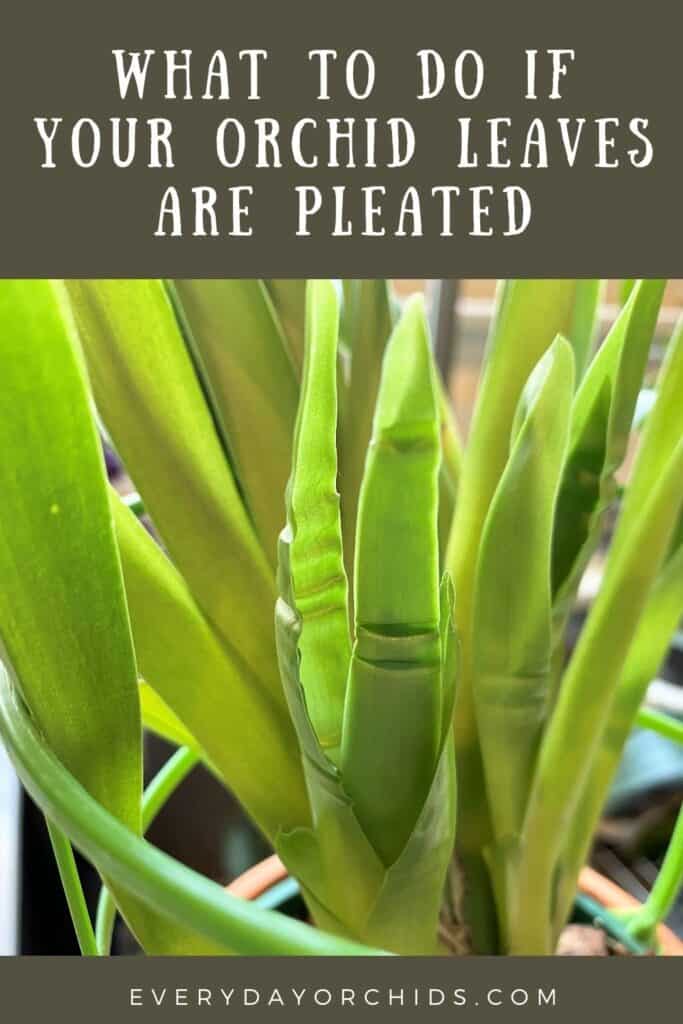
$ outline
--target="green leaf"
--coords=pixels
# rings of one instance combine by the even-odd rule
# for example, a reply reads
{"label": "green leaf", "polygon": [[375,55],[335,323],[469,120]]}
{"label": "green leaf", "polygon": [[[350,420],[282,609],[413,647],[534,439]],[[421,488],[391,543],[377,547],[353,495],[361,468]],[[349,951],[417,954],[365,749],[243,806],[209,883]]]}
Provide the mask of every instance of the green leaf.
{"label": "green leaf", "polygon": [[576,812],[571,824],[562,856],[562,873],[557,917],[558,927],[562,926],[569,912],[576,888],[576,878],[588,855],[598,821],[602,813],[627,740],[635,723],[648,686],[667,653],[671,639],[683,614],[683,543],[665,564],[651,591],[634,636],[610,710],[608,719]]}
{"label": "green leaf", "polygon": [[[61,289],[38,282],[6,282],[0,289],[0,357],[4,385],[0,392],[0,435],[3,454],[0,477],[4,501],[0,530],[0,561],[3,583],[0,593],[0,628],[6,657],[34,724],[18,722],[18,702],[11,698],[8,678],[0,665],[0,684],[10,717],[5,734],[11,754],[16,755],[15,742],[23,746],[18,769],[30,793],[37,795],[25,772],[35,772],[53,749],[70,784],[78,788],[83,800],[134,841],[140,829],[141,767],[141,733],[136,671],[99,440],[88,408],[88,395]],[[192,936],[166,921],[120,888],[106,858],[96,861],[132,929],[145,948],[160,952],[216,951],[212,947],[194,946]],[[71,834],[59,811],[37,799],[52,824]]]}
{"label": "green leaf", "polygon": [[308,804],[296,747],[296,739],[283,701],[276,702],[255,678],[234,650],[214,634],[180,575],[129,510],[114,496],[112,502],[140,674],[177,716],[201,748],[207,761],[229,786],[267,836],[273,839],[280,828],[309,822]]}
{"label": "green leaf", "polygon": [[584,279],[576,281],[576,291],[571,323],[568,334],[568,338],[573,348],[575,361],[575,379],[576,387],[580,383],[592,352],[596,336],[599,319],[599,307],[604,295],[604,282],[598,279]]}
{"label": "green leaf", "polygon": [[285,543],[289,544],[290,603],[302,620],[304,626],[299,643],[301,662],[300,672],[308,710],[318,742],[329,758],[336,762],[339,748],[350,645],[347,602],[347,583],[343,560],[339,496],[336,489],[337,471],[336,424],[338,305],[334,286],[328,280],[309,283],[307,295],[306,342],[300,405],[297,419],[292,471],[287,494],[287,531]]}
{"label": "green leaf", "polygon": [[340,487],[342,499],[342,515],[345,557],[348,576],[352,575],[358,503],[367,450],[371,434],[385,348],[392,330],[393,320],[387,281],[383,280],[344,280],[343,335],[351,353],[350,376],[344,408],[340,446]]}
{"label": "green leaf", "polygon": [[636,279],[621,279],[618,295],[619,303],[623,306],[627,301],[636,283]]}
{"label": "green leaf", "polygon": [[538,745],[544,720],[550,674],[551,632],[550,569],[555,502],[566,450],[573,385],[573,355],[569,343],[559,336],[533,371],[521,397],[511,455],[490,506],[482,537],[477,576],[473,622],[473,687],[495,837],[499,847],[520,835]]}
{"label": "green leaf", "polygon": [[[281,538],[276,630],[282,679],[299,739],[312,807],[314,827],[283,831],[277,841],[278,852],[298,880],[318,924],[341,935],[380,944],[401,953],[435,953],[438,915],[446,870],[452,850],[454,821],[454,767],[450,728],[453,695],[454,653],[452,595],[446,582],[439,600],[436,519],[439,423],[430,354],[421,311],[410,310],[389,349],[385,371],[396,383],[380,401],[377,423],[388,429],[402,407],[401,386],[409,411],[431,416],[429,425],[417,424],[422,432],[416,450],[418,464],[424,457],[420,449],[427,432],[426,458],[430,468],[416,473],[413,483],[428,480],[431,499],[426,505],[428,544],[417,544],[416,554],[431,552],[434,592],[427,596],[436,621],[430,637],[378,637],[386,649],[403,644],[410,657],[413,641],[420,653],[431,647],[432,666],[390,665],[385,673],[391,686],[386,695],[386,725],[375,713],[366,723],[372,732],[375,752],[388,750],[389,761],[395,760],[393,747],[379,738],[400,726],[392,708],[409,718],[425,702],[412,700],[410,681],[428,685],[430,749],[425,779],[408,812],[410,820],[392,862],[384,862],[371,840],[366,821],[359,821],[359,793],[352,799],[351,786],[320,744],[312,713],[312,668],[320,659],[313,646],[319,641],[317,603],[307,607],[307,592],[300,601],[293,569],[296,551],[299,579],[307,557],[313,594],[325,593],[325,582],[331,580],[336,593],[342,576],[337,503],[334,488],[334,347],[336,340],[336,301],[329,283],[313,285],[309,294],[309,330],[290,501],[294,514]],[[333,602],[333,641],[344,670],[348,661],[348,630],[344,600]],[[306,532],[325,511],[323,558]],[[349,757],[345,763],[354,779],[368,759],[363,762]],[[375,781],[370,771],[358,786],[374,793]],[[409,449],[410,419],[407,434],[391,441]],[[373,644],[372,637],[363,637],[356,645]],[[362,515],[373,515],[373,498]],[[408,467],[413,461],[408,453],[402,459]],[[401,707],[400,693],[410,702]]]}
{"label": "green leaf", "polygon": [[271,565],[276,566],[278,536],[283,526],[284,510],[278,498],[284,493],[291,462],[292,441],[298,398],[297,375],[264,285],[259,280],[177,280],[169,286],[216,423],[257,534]]}
{"label": "green leaf", "polygon": [[[672,636],[683,614],[683,516],[681,514],[674,530],[667,556],[653,587],[631,646],[613,706],[607,743],[617,757],[626,740],[631,723],[651,681],[665,656]],[[681,410],[683,390],[683,321],[681,319],[670,341],[657,383],[657,399],[648,418],[633,473],[626,492],[624,512],[627,529],[634,530],[638,503],[650,494],[666,465],[666,459],[683,436],[683,414]],[[633,517],[633,524],[629,527],[628,516]]]}
{"label": "green leaf", "polygon": [[0,665],[0,733],[27,790],[46,815],[61,828],[88,859],[100,867],[126,897],[125,902],[148,911],[151,924],[145,948],[154,953],[168,955],[215,955],[229,953],[241,955],[375,955],[380,951],[344,941],[291,918],[230,896],[222,887],[191,870],[128,830],[85,790],[50,751],[36,731]]}
{"label": "green leaf", "polygon": [[[319,926],[340,935],[379,945],[406,956],[436,953],[436,933],[445,875],[452,854],[455,822],[455,784],[451,724],[453,690],[444,692],[443,719],[449,724],[442,734],[442,746],[431,788],[412,833],[396,861],[386,870],[360,825],[340,774],[317,746],[298,675],[297,646],[301,624],[294,616],[278,615],[279,648],[284,682],[290,695],[293,716],[297,722],[314,812],[315,829],[299,829],[279,835],[276,849],[291,872],[299,880],[307,902]],[[454,641],[451,588],[445,584],[442,627],[444,679],[447,667],[453,672]],[[284,601],[278,601],[278,608],[283,611]]]}
{"label": "green leaf", "polygon": [[[603,582],[563,680],[556,705],[541,746],[524,828],[525,855],[518,893],[518,907],[525,908],[515,952],[542,952],[550,943],[551,906],[554,902],[553,879],[558,857],[607,722],[614,695],[634,633],[674,531],[683,501],[683,436],[680,432],[676,447],[670,450],[649,495],[636,506],[626,498],[607,563]],[[533,902],[533,910],[528,912],[528,901]],[[651,447],[643,445],[640,456]]]}
{"label": "green leaf", "polygon": [[683,385],[683,319],[677,326],[668,347],[657,383],[657,399],[643,429],[637,454],[627,487],[615,543],[619,545],[626,544],[631,535],[638,527],[642,508],[656,487],[683,435],[683,403],[680,398]]}
{"label": "green leaf", "polygon": [[190,748],[201,756],[206,756],[195,738],[161,698],[144,680],[140,680],[138,689],[143,723],[144,727],[169,742],[176,745]]}
{"label": "green leaf", "polygon": [[533,368],[558,334],[566,334],[570,326],[577,282],[565,280],[520,280],[505,282],[499,290],[496,311],[489,334],[482,377],[458,486],[458,497],[445,563],[454,581],[457,598],[457,625],[460,642],[459,678],[456,699],[455,727],[458,780],[458,847],[465,874],[465,911],[472,924],[474,948],[482,953],[495,950],[495,913],[481,854],[492,838],[488,803],[482,796],[485,786],[472,689],[472,622],[476,568],[481,534],[489,506],[508,458],[513,420],[522,390]]}
{"label": "green leaf", "polygon": [[452,729],[445,737],[432,785],[414,829],[399,857],[388,870],[365,930],[368,940],[407,955],[440,951],[435,939],[434,924],[437,920],[443,897],[446,869],[451,860],[454,840],[456,795]]}
{"label": "green leaf", "polygon": [[305,340],[306,279],[267,279],[264,283],[277,314],[288,343],[288,349],[293,363],[300,375],[303,364]]}
{"label": "green leaf", "polygon": [[566,334],[571,321],[576,287],[576,281],[556,280],[521,280],[507,282],[499,293],[497,307],[487,344],[483,375],[465,455],[458,511],[450,545],[449,562],[453,569],[460,611],[462,607],[458,579],[467,565],[469,573],[489,504],[507,461],[513,420],[521,392],[532,370],[557,334]]}
{"label": "green leaf", "polygon": [[568,458],[559,494],[553,548],[553,585],[556,609],[555,613],[558,641],[584,570],[600,539],[603,515],[616,493],[615,474],[625,455],[635,410],[664,288],[664,281],[644,280],[636,285],[587,372],[577,393],[572,412],[572,426]]}
{"label": "green leaf", "polygon": [[77,321],[97,408],[173,560],[208,620],[226,642],[234,645],[262,685],[278,700],[283,700],[277,675],[272,624],[275,588],[272,570],[262,552],[245,511],[168,298],[160,281],[69,281],[67,286]]}
{"label": "green leaf", "polygon": [[343,732],[342,774],[360,823],[386,866],[392,863],[406,844],[433,779],[439,747],[441,716],[441,670],[438,536],[437,527],[440,426],[435,375],[421,298],[416,297],[407,307],[387,346],[367,463],[360,496],[354,581],[356,625]]}
{"label": "green leaf", "polygon": [[141,730],[135,665],[122,582],[107,497],[101,448],[88,407],[86,386],[60,291],[44,281],[4,281],[0,286],[0,488],[3,504],[0,529],[0,633],[3,656],[11,666],[39,730],[64,763],[99,802],[134,831],[140,828]]}
{"label": "green leaf", "polygon": [[[565,913],[573,894],[575,879],[587,855],[588,847],[627,739],[648,686],[665,656],[672,636],[683,614],[683,514],[679,514],[666,557],[649,594],[631,642],[611,705],[599,748],[581,796],[581,802],[566,843],[563,868],[563,897],[560,901],[560,914]],[[619,525],[623,546],[623,531],[636,531],[642,509],[672,455],[673,447],[683,436],[683,416],[680,397],[683,392],[683,320],[674,331],[657,383],[657,398],[646,424]]]}
{"label": "green leaf", "polygon": [[450,400],[443,386],[440,383],[441,436],[442,459],[439,477],[439,541],[440,565],[444,563],[457,500],[459,483],[462,471],[462,448],[456,424],[450,405]]}

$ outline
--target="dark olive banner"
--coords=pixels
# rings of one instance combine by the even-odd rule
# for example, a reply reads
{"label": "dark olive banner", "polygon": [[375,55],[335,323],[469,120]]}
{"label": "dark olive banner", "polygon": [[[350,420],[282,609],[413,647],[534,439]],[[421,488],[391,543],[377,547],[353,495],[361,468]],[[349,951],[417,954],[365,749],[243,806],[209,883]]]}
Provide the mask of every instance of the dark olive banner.
{"label": "dark olive banner", "polygon": [[279,959],[228,958],[224,959],[126,958],[82,961],[66,958],[0,960],[3,1010],[7,1020],[28,1022],[51,1019],[118,1024],[172,1020],[212,1022],[216,1020],[274,1022],[317,1020],[318,1024],[337,1024],[342,1021],[367,1022],[458,1022],[462,1024],[506,1024],[510,1021],[531,1021],[548,1024],[574,1024],[581,1020],[618,1020],[624,1024],[640,1024],[651,1016],[655,1006],[664,1016],[673,1013],[680,1000],[680,966],[676,960],[642,959],[635,964],[627,958],[606,959],[517,958],[423,959],[401,958],[371,959]]}
{"label": "dark olive banner", "polygon": [[4,11],[0,79],[3,110],[0,273],[6,276],[379,276],[683,276],[681,181],[682,155],[680,58],[683,18],[680,5],[654,0],[640,7],[610,1],[561,4],[538,0],[401,3],[383,0],[331,2],[119,0],[114,4],[25,0]]}

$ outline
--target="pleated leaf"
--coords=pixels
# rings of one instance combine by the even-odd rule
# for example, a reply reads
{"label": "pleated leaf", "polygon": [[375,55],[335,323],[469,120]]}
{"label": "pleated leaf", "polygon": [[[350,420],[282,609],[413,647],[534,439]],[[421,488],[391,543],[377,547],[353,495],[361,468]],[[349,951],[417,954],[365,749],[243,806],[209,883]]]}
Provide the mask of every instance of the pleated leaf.
{"label": "pleated leaf", "polygon": [[289,545],[288,564],[291,592],[289,603],[304,624],[299,646],[301,661],[300,671],[308,711],[319,745],[334,762],[338,758],[346,681],[350,649],[347,601],[347,583],[343,559],[339,495],[336,488],[337,472],[337,403],[336,399],[337,373],[338,303],[334,287],[330,281],[315,281],[308,285],[306,320],[306,345],[300,403],[296,426],[292,471],[287,492],[287,531],[283,542]]}
{"label": "pleated leaf", "polygon": [[[307,713],[303,688],[298,677],[299,659],[297,647],[301,633],[301,621],[285,613],[285,601],[279,599],[277,625],[281,669],[300,739],[314,816],[314,828],[301,828],[279,834],[276,849],[292,874],[300,881],[307,903],[320,927],[335,934],[380,946],[403,955],[426,955],[437,952],[437,926],[445,876],[452,855],[455,821],[455,778],[451,723],[454,690],[444,686],[443,720],[449,724],[443,732],[432,784],[412,832],[395,862],[388,869],[381,861],[360,824],[340,774],[319,747]],[[451,589],[447,583],[443,588],[442,649],[442,677],[452,679],[455,667],[455,635],[453,630]]]}
{"label": "pleated leaf", "polygon": [[473,622],[473,687],[494,831],[499,847],[520,834],[536,752],[542,728],[549,683],[551,644],[551,589],[550,572],[555,502],[567,445],[574,370],[572,349],[566,340],[559,336],[534,370],[520,400],[515,435],[509,459],[490,507],[482,537],[477,576]]}
{"label": "pleated leaf", "polygon": [[[402,368],[409,374],[427,376],[431,435],[436,439],[436,454],[430,449],[432,499],[424,506],[430,523],[434,591],[429,597],[434,623],[430,644],[430,734],[429,770],[417,801],[412,791],[403,797],[412,800],[412,819],[390,864],[375,847],[347,780],[319,741],[320,726],[316,724],[311,687],[324,685],[311,671],[320,660],[316,597],[326,592],[325,579],[333,581],[332,594],[338,589],[341,558],[334,479],[335,372],[333,355],[336,342],[336,300],[329,284],[310,285],[306,358],[292,479],[289,491],[289,526],[281,536],[276,632],[281,675],[303,756],[313,815],[313,827],[282,832],[277,843],[278,852],[300,882],[318,924],[339,934],[385,945],[394,952],[434,953],[440,900],[446,871],[452,848],[454,820],[453,759],[450,728],[455,670],[452,597],[447,585],[439,598],[436,544],[436,476],[438,469],[438,425],[430,359],[421,315],[407,314],[407,330],[412,336],[413,357]],[[335,603],[331,623],[339,623],[332,646],[345,669],[348,662],[348,633],[345,604]],[[400,691],[409,699],[402,714],[413,715],[409,685],[402,687],[401,668],[412,678],[411,666],[397,664],[389,675],[396,692],[384,712],[398,706]],[[297,596],[303,567],[312,583],[316,602],[311,607]],[[320,559],[315,533],[307,534],[323,512],[324,559]],[[380,718],[369,722],[376,747],[383,748]],[[382,415],[387,417],[391,403],[388,395]],[[394,359],[393,377],[403,361]],[[442,687],[446,664],[449,680]],[[318,574],[318,565],[332,568]],[[395,393],[396,409],[402,403]]]}
{"label": "pleated leaf", "polygon": [[298,399],[297,375],[282,331],[263,283],[257,280],[183,280],[175,280],[169,287],[177,307],[185,336],[193,354],[210,407],[257,535],[274,570],[277,557],[277,539],[283,524],[281,507],[277,497],[283,494],[290,468],[292,439]]}
{"label": "pleated leaf", "polygon": [[387,866],[395,860],[409,837],[433,779],[439,743],[441,722],[438,533],[439,414],[435,375],[421,298],[410,302],[392,335],[385,356],[371,442],[360,497],[356,547],[355,586],[355,636],[344,721],[342,773],[358,817],[371,842]]}

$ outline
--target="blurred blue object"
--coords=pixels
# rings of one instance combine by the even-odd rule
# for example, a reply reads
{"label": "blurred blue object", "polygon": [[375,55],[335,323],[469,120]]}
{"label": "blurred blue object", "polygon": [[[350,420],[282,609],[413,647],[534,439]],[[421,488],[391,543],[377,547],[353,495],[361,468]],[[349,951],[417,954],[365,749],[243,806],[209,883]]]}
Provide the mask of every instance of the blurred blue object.
{"label": "blurred blue object", "polygon": [[628,739],[622,760],[605,809],[608,815],[615,816],[626,814],[642,801],[646,795],[655,792],[670,792],[683,791],[683,747],[646,729],[635,729]]}

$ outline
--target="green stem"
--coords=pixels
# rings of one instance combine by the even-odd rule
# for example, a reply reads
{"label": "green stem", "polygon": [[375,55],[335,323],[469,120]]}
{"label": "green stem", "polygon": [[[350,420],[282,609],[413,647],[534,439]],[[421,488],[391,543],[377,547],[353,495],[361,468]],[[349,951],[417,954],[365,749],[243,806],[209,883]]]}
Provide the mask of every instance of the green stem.
{"label": "green stem", "polygon": [[[148,829],[154,819],[170,797],[199,761],[199,755],[188,747],[179,747],[145,789],[142,800],[142,823],[143,833]],[[110,891],[103,883],[98,903],[96,922],[96,946],[99,956],[108,956],[110,952],[113,929],[116,913],[116,907]]]}
{"label": "green stem", "polygon": [[677,719],[658,711],[647,708],[641,708],[636,717],[635,724],[639,726],[656,732],[666,738],[683,745],[683,723]]}
{"label": "green stem", "polygon": [[640,941],[653,945],[656,939],[656,929],[658,924],[665,919],[674,904],[683,883],[683,808],[681,808],[669,845],[657,878],[645,903],[627,921],[627,931]]}
{"label": "green stem", "polygon": [[102,883],[97,906],[95,932],[98,956],[110,956],[113,932],[116,915],[116,905],[108,888]]}
{"label": "green stem", "polygon": [[644,683],[636,687],[622,684],[617,692],[609,724],[575,813],[562,859],[562,867],[556,903],[556,933],[564,925],[575,897],[577,876],[589,853],[596,825],[606,801],[608,792],[623,750],[624,745],[633,725],[652,730],[669,739],[683,744],[683,723],[660,712],[645,708],[636,709],[645,689]]}
{"label": "green stem", "polygon": [[[44,736],[37,731],[0,663],[0,736],[30,797],[70,838],[87,859],[101,867],[118,892],[151,938],[152,949],[162,952],[189,948],[197,954],[332,956],[389,955],[384,951],[318,930],[298,920],[249,903],[228,894],[223,887],[166,854],[130,830],[88,793],[46,746]],[[157,919],[166,918],[172,930],[169,942],[160,927],[153,927]],[[152,912],[152,927],[147,929],[144,908]]]}
{"label": "green stem", "polygon": [[45,818],[60,877],[82,956],[97,956],[97,945],[71,845],[62,831],[47,818]]}

